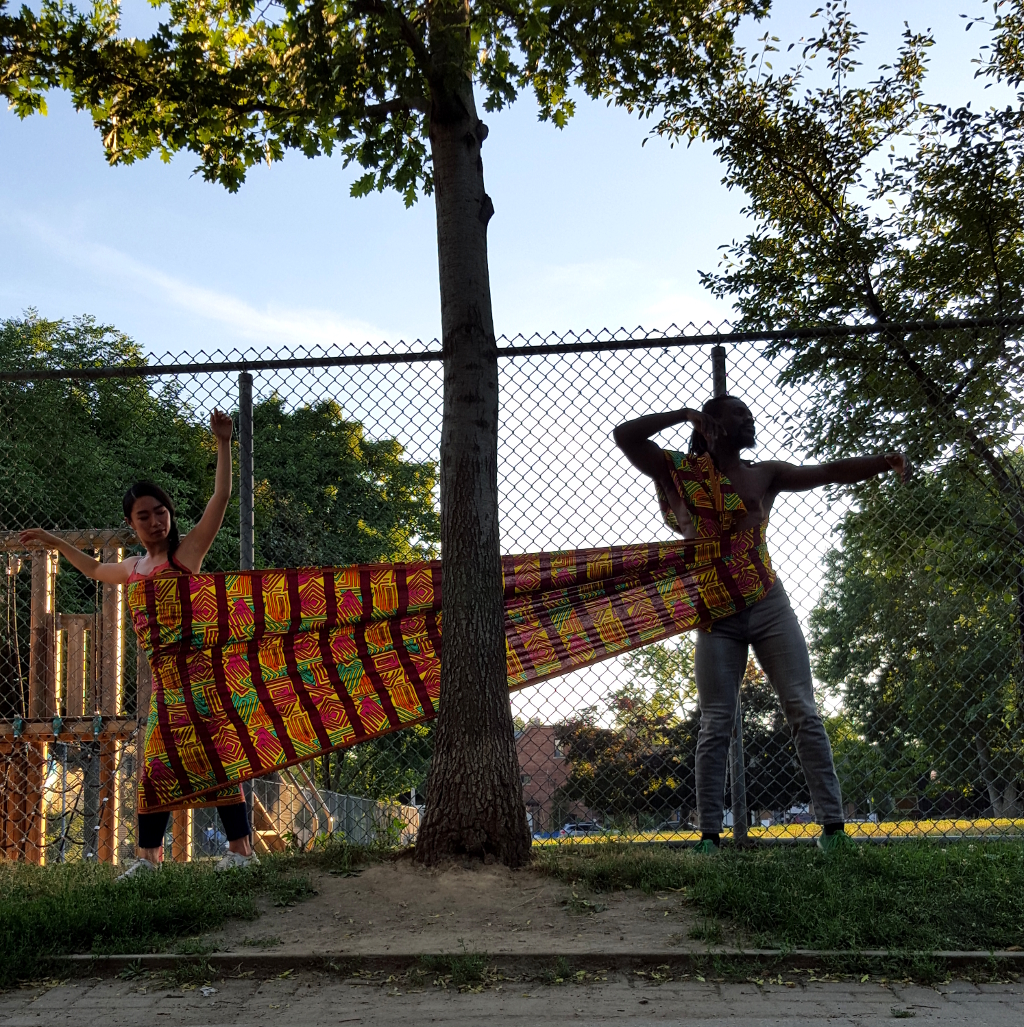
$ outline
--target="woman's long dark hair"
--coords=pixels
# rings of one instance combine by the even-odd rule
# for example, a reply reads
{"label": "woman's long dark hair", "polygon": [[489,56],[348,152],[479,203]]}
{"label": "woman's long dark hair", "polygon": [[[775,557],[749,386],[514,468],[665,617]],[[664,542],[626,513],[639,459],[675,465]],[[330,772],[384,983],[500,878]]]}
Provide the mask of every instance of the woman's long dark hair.
{"label": "woman's long dark hair", "polygon": [[123,496],[123,510],[125,518],[130,522],[133,509],[137,500],[147,496],[155,499],[170,512],[170,529],[168,533],[168,558],[172,558],[180,543],[175,507],[173,502],[165,491],[157,484],[147,481],[142,481],[133,484]]}
{"label": "woman's long dark hair", "polygon": [[[702,415],[709,419],[714,420],[722,405],[726,401],[738,398],[726,394],[709,399],[702,407]],[[709,452],[705,436],[695,429],[692,432],[689,451],[691,455],[698,455]]]}

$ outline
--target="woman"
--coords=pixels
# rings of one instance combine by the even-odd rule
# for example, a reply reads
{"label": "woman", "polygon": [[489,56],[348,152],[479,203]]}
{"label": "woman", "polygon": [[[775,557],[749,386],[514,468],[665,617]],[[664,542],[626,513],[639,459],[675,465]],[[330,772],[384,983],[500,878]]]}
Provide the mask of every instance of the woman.
{"label": "woman", "polygon": [[[130,557],[119,563],[102,563],[44,530],[32,529],[20,533],[21,543],[58,550],[76,569],[94,580],[122,585],[163,575],[197,574],[222,524],[232,489],[231,417],[215,409],[210,417],[210,427],[217,441],[218,457],[214,493],[197,525],[183,537],[179,538],[173,502],[159,486],[149,482],[136,483],[123,497],[124,517],[146,550],[145,555]],[[217,864],[217,871],[258,864],[251,845],[251,832],[245,804],[239,797],[217,805],[228,842],[228,852]],[[139,813],[137,861],[120,878],[157,869],[163,857],[163,840],[170,814],[166,812]]]}

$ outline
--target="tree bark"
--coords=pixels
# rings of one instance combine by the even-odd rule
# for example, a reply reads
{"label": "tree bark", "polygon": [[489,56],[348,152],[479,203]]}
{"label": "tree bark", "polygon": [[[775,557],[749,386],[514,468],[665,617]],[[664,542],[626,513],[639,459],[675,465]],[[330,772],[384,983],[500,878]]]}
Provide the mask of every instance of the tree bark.
{"label": "tree bark", "polygon": [[493,208],[484,188],[481,148],[487,130],[476,113],[469,79],[461,88],[432,102],[430,139],[433,162],[441,300],[444,383],[440,476],[441,534],[444,610],[439,714],[428,786],[429,800],[417,841],[417,859],[430,864],[455,856],[490,857],[514,868],[529,861],[531,842],[523,800],[507,684],[502,578],[499,543],[497,471],[498,375],[487,260],[486,231]]}
{"label": "tree bark", "polygon": [[986,786],[990,803],[990,808],[993,817],[999,817],[1000,797],[998,787],[991,765],[991,761],[986,744],[980,733],[975,733],[976,746],[979,758],[979,763],[983,780]]}

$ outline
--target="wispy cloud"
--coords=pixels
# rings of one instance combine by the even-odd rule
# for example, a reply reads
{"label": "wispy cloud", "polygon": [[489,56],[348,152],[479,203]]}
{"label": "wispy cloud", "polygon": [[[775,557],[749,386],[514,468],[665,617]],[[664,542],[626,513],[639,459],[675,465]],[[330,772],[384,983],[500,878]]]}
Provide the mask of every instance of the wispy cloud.
{"label": "wispy cloud", "polygon": [[[533,264],[520,267],[495,279],[496,307],[500,314],[513,314],[511,320],[527,319],[527,325],[578,330],[625,329],[664,329],[673,324],[683,327],[691,322],[700,325],[708,321],[716,324],[729,316],[729,308],[707,296],[690,294],[680,279],[668,270],[652,274],[651,263],[628,257],[612,257],[598,260],[557,264]],[[524,330],[518,323],[515,330]]]}
{"label": "wispy cloud", "polygon": [[64,262],[102,279],[108,289],[115,282],[118,288],[135,293],[139,297],[194,316],[222,327],[232,341],[299,346],[336,346],[357,343],[386,341],[386,333],[379,327],[363,320],[345,318],[332,311],[307,308],[294,309],[272,304],[260,307],[234,294],[193,282],[141,261],[118,249],[60,232],[52,226],[24,216],[14,218],[1,216],[9,228],[19,228]]}

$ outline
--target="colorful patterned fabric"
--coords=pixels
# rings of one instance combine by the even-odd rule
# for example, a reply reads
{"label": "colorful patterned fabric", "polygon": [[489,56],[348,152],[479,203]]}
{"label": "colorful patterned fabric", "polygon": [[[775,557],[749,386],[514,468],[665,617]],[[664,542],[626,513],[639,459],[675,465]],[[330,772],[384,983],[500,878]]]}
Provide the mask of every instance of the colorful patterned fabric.
{"label": "colorful patterned fabric", "polygon": [[[153,686],[139,794],[139,810],[146,812],[205,802],[237,801],[237,783],[434,718],[439,697],[443,610],[440,561],[415,563],[165,576],[129,584],[127,597],[136,633],[151,659]],[[729,616],[764,597],[774,580],[761,529],[666,543],[503,557],[508,684],[512,691]],[[694,502],[704,518],[723,523],[722,510],[736,511],[726,479],[719,479],[724,504]]]}
{"label": "colorful patterned fabric", "polygon": [[[734,526],[747,509],[729,479],[718,470],[709,454],[692,455],[674,451],[662,451],[668,466],[668,478],[676,492],[684,501],[694,532],[694,562],[714,562],[717,554],[730,557],[731,576],[744,582],[740,587],[745,594],[749,586],[746,580],[765,572],[768,583],[760,597],[776,582],[766,544],[767,519],[755,526],[736,531]],[[656,489],[663,518],[668,526],[682,535],[683,530],[662,485],[658,482]],[[737,563],[733,557],[737,554],[749,554]],[[698,626],[703,630],[711,630],[709,622]]]}

